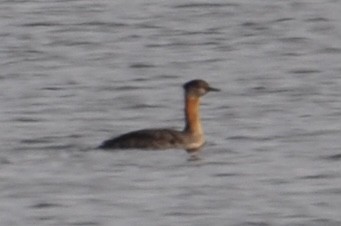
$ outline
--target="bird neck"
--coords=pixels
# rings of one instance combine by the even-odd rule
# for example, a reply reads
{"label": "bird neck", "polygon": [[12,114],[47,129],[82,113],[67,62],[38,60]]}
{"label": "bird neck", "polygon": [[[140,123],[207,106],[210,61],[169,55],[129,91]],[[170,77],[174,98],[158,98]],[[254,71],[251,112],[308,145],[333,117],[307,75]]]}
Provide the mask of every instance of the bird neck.
{"label": "bird neck", "polygon": [[186,125],[184,131],[193,134],[198,134],[202,135],[203,131],[200,116],[200,98],[191,96],[185,96],[185,113]]}

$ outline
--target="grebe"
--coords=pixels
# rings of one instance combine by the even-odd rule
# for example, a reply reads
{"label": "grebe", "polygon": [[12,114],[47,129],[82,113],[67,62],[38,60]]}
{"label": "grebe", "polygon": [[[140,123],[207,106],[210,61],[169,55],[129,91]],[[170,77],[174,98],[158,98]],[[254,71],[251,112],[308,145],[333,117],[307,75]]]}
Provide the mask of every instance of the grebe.
{"label": "grebe", "polygon": [[178,131],[170,129],[146,129],[130,132],[105,141],[98,147],[102,149],[159,149],[178,148],[185,149],[187,152],[192,153],[198,151],[202,147],[205,142],[203,130],[200,117],[200,97],[211,91],[219,91],[219,89],[213,88],[204,80],[193,80],[184,84],[183,86],[185,93],[185,117],[186,123],[183,131]]}

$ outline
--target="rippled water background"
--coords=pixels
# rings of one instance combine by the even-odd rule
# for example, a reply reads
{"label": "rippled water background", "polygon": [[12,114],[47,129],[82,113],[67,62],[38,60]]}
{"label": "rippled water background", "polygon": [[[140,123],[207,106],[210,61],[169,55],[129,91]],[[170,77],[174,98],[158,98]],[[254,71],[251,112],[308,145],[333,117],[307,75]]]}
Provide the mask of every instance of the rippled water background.
{"label": "rippled water background", "polygon": [[[341,2],[334,0],[319,1],[299,0],[161,1],[58,0],[44,1],[4,1],[0,1],[0,137],[2,146],[0,153],[0,225],[87,225],[129,225],[164,226],[168,225],[297,226],[341,226],[341,88]],[[202,111],[207,142],[199,161],[191,162],[184,150],[154,151],[105,152],[94,149],[103,139],[138,128],[170,126],[183,127],[181,83],[194,78],[201,78],[222,89],[221,93],[211,93],[204,97]]]}

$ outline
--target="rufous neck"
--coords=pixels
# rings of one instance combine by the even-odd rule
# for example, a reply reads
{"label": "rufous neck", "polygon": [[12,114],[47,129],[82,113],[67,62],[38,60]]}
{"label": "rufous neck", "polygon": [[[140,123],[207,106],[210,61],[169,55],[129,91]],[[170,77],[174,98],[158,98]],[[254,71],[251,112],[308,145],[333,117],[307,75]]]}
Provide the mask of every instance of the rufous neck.
{"label": "rufous neck", "polygon": [[191,96],[186,96],[185,94],[185,113],[186,125],[184,131],[187,132],[194,134],[203,134],[203,131],[201,123],[200,112],[200,98]]}

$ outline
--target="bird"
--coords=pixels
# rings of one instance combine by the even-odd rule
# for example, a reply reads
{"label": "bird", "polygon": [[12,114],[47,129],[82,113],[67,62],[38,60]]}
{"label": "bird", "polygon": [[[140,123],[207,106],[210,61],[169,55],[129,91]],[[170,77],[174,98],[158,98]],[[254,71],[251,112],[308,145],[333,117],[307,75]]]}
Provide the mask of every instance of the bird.
{"label": "bird", "polygon": [[129,132],[113,138],[104,141],[97,147],[100,149],[104,149],[108,150],[113,149],[141,149],[154,150],[177,149],[183,149],[190,153],[197,153],[205,143],[204,133],[201,121],[200,112],[200,101],[202,96],[212,91],[220,91],[219,89],[211,87],[206,81],[200,79],[196,79],[187,82],[183,85],[184,91],[184,105],[185,125],[183,130],[181,131],[165,128],[157,128],[145,129]]}

